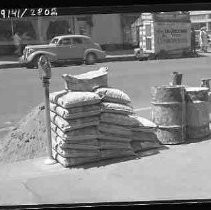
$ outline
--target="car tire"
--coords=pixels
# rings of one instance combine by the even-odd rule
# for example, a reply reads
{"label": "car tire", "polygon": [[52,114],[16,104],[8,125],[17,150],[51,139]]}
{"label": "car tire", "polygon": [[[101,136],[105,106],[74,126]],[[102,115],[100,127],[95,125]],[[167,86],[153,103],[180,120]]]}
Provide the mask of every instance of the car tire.
{"label": "car tire", "polygon": [[85,60],[85,64],[90,65],[91,65],[95,63],[96,63],[97,59],[97,56],[93,53],[88,53],[86,56]]}
{"label": "car tire", "polygon": [[39,56],[35,56],[33,60],[29,63],[26,64],[26,68],[30,69],[37,68],[38,68],[38,61],[41,55],[37,55]]}
{"label": "car tire", "polygon": [[25,67],[28,69],[33,69],[34,68],[34,64],[31,62],[26,64],[25,63]]}

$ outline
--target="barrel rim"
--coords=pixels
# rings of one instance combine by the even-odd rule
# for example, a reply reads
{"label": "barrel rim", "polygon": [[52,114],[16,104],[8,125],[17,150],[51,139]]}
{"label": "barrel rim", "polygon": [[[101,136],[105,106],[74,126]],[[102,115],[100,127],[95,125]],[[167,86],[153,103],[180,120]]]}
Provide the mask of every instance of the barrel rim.
{"label": "barrel rim", "polygon": [[174,86],[170,85],[159,85],[161,86],[155,85],[157,86],[152,86],[152,88],[162,89],[163,88],[176,89],[182,88],[182,89],[186,87],[183,85],[172,85]]}
{"label": "barrel rim", "polygon": [[151,102],[151,104],[156,105],[174,105],[175,104],[176,105],[181,104],[185,104],[184,101],[178,102],[177,101],[173,102],[172,101],[170,102]]}
{"label": "barrel rim", "polygon": [[194,92],[199,91],[202,90],[200,91],[206,90],[204,91],[209,91],[209,88],[205,87],[186,87],[185,90],[186,88],[186,92]]}
{"label": "barrel rim", "polygon": [[167,125],[169,126],[163,125],[157,125],[159,126],[156,128],[160,129],[158,128],[165,129],[176,129],[174,130],[178,129],[182,129],[186,127],[186,125],[184,124],[180,125]]}

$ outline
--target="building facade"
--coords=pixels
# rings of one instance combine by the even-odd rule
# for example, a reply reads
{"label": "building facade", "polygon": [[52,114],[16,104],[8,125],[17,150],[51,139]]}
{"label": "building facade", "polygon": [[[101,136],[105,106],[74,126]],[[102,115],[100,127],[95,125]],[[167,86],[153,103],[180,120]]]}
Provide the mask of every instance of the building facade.
{"label": "building facade", "polygon": [[13,36],[17,31],[22,35],[22,44],[45,44],[49,42],[54,36],[65,34],[80,34],[90,36],[96,42],[100,44],[105,48],[112,49],[116,46],[130,46],[132,42],[132,37],[131,33],[130,26],[134,21],[140,14],[106,14],[84,15],[65,16],[37,17],[25,17],[21,19],[17,19],[13,18],[9,19],[0,19],[0,54],[10,54],[14,52]]}
{"label": "building facade", "polygon": [[211,11],[207,11],[209,10],[205,11],[190,11],[190,18],[193,26],[195,30],[199,30],[201,27],[206,26],[207,29],[210,33],[211,31]]}

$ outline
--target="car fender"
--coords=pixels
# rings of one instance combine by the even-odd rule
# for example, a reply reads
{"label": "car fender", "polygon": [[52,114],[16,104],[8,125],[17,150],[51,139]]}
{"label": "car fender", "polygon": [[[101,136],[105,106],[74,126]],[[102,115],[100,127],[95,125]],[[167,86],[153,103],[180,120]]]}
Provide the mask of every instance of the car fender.
{"label": "car fender", "polygon": [[52,53],[44,51],[36,51],[34,52],[30,55],[29,56],[27,59],[29,63],[30,62],[37,56],[40,55],[46,55],[50,61],[54,61],[58,58],[57,57],[55,53]]}
{"label": "car fender", "polygon": [[105,58],[106,54],[104,51],[93,48],[91,48],[87,49],[84,53],[84,59],[85,59],[88,53],[93,53],[98,57],[96,58],[101,59]]}

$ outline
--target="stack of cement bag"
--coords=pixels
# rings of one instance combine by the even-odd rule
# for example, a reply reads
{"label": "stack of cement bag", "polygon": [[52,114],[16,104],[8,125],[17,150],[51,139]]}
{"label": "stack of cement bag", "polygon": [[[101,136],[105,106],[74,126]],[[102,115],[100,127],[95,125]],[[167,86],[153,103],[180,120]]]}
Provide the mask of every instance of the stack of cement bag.
{"label": "stack of cement bag", "polygon": [[104,159],[117,158],[122,157],[131,156],[135,155],[131,146],[131,141],[132,133],[131,128],[138,125],[136,120],[130,116],[133,112],[131,105],[131,101],[127,94],[120,90],[112,88],[98,88],[94,91],[101,97],[101,110],[100,123],[98,127],[99,129],[99,141],[101,152],[101,158]]}
{"label": "stack of cement bag", "polygon": [[132,108],[128,105],[131,101],[127,95],[121,91],[113,88],[108,88],[108,81],[107,68],[101,68],[101,69],[83,74],[74,76],[70,75],[62,75],[65,80],[65,88],[72,91],[89,91],[96,94],[100,97],[101,101],[101,106],[100,123],[98,126],[98,140],[100,151],[101,160],[104,159],[108,159],[118,157],[124,157],[132,155],[135,155],[130,144],[131,138],[131,132],[130,127],[134,120],[129,118],[128,114],[133,113]]}
{"label": "stack of cement bag", "polygon": [[139,125],[132,128],[132,139],[131,144],[133,148],[136,153],[142,152],[147,150],[154,149],[161,147],[156,135],[156,131],[157,125],[152,122],[146,119],[136,115],[130,117],[134,117],[139,123]]}
{"label": "stack of cement bag", "polygon": [[100,97],[96,93],[90,92],[83,92],[59,91],[50,94],[51,125],[52,143],[52,153],[54,158],[59,162],[66,167],[83,164],[89,162],[98,161],[100,158],[100,150],[97,139],[98,135],[98,131],[97,127],[99,123],[100,115]]}
{"label": "stack of cement bag", "polygon": [[156,147],[154,131],[155,127],[151,126],[147,126],[142,122],[144,118],[139,118],[134,114],[130,98],[122,91],[114,88],[108,87],[108,81],[107,68],[101,68],[98,70],[79,75],[68,75],[66,74],[62,76],[65,81],[65,90],[56,92],[50,94],[51,123],[52,137],[53,156],[55,159],[66,167],[71,166],[78,165],[90,162],[95,162],[101,160],[126,157],[131,156],[136,156],[135,152]]}

